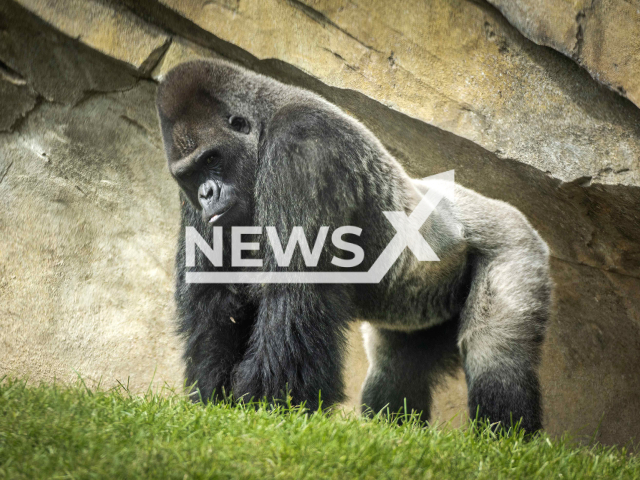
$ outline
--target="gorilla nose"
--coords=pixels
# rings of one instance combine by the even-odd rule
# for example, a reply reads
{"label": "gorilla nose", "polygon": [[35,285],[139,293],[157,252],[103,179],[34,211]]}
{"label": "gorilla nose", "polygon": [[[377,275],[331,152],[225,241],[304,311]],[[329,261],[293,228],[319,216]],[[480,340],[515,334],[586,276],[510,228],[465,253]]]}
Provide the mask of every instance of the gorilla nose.
{"label": "gorilla nose", "polygon": [[198,192],[198,196],[199,202],[204,210],[209,209],[213,205],[219,200],[220,190],[216,182],[212,180],[208,180],[199,187]]}

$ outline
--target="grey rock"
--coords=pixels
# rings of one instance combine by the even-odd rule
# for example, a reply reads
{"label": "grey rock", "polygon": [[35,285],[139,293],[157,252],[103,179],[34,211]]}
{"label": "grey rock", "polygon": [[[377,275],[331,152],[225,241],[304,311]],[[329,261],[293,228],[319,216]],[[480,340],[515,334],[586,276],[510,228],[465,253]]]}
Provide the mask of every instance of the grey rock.
{"label": "grey rock", "polygon": [[571,2],[547,0],[487,0],[499,9],[512,24],[529,39],[541,45],[549,46],[572,58],[589,72],[593,78],[640,106],[640,44],[637,40],[640,35],[640,3],[636,1],[612,0],[580,0]]}
{"label": "grey rock", "polygon": [[93,0],[13,0],[18,4],[53,26],[56,30],[99,52],[125,63],[144,74],[149,73],[165,52],[171,38],[160,29],[144,21],[116,3],[109,3]]}
{"label": "grey rock", "polygon": [[155,84],[143,80],[128,92],[92,95],[76,107],[45,102],[32,111],[13,134],[0,134],[0,297],[0,371],[4,374],[27,376],[34,382],[52,378],[73,383],[79,373],[89,385],[113,386],[117,380],[129,384],[133,391],[144,391],[150,384],[180,386],[182,366],[179,343],[173,329],[172,268],[178,221],[178,192],[167,171],[154,106]]}
{"label": "grey rock", "polygon": [[120,61],[98,54],[88,47],[54,30],[38,17],[11,0],[0,2],[0,61],[24,78],[33,89],[47,100],[64,103],[76,103],[88,92],[101,92],[127,89],[133,87],[138,79],[136,70],[124,68]]}
{"label": "grey rock", "polygon": [[22,83],[20,78],[10,73],[3,78],[9,77],[13,80],[9,81],[2,79],[0,81],[0,105],[2,105],[0,112],[0,131],[7,131],[11,129],[17,121],[26,115],[36,104],[36,96],[26,84]]}

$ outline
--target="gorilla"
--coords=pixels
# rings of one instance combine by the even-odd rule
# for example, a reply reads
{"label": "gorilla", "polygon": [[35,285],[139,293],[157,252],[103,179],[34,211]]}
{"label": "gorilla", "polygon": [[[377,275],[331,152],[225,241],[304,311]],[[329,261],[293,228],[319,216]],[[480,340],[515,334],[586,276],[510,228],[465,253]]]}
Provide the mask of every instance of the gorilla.
{"label": "gorilla", "polygon": [[[537,372],[552,292],[546,244],[519,211],[504,202],[490,199],[455,184],[454,199],[443,198],[418,231],[440,260],[423,262],[407,247],[379,283],[188,283],[188,271],[234,271],[228,249],[223,251],[223,264],[215,266],[199,250],[193,267],[186,266],[185,231],[192,227],[204,238],[211,238],[214,227],[222,227],[223,245],[230,245],[232,228],[242,226],[275,227],[284,244],[295,226],[312,239],[328,227],[354,226],[359,235],[349,235],[350,244],[367,253],[359,269],[368,270],[397,232],[384,212],[411,212],[430,190],[438,188],[438,181],[413,180],[366,126],[319,96],[223,61],[187,61],[171,70],[158,86],[157,108],[169,170],[181,189],[181,226],[177,257],[176,298],[179,330],[185,339],[186,383],[195,387],[206,402],[232,393],[233,398],[290,401],[312,409],[344,400],[343,367],[347,330],[354,319],[364,320],[363,335],[370,365],[361,394],[364,412],[418,412],[428,421],[434,386],[462,362],[468,386],[469,414],[508,428],[518,420],[527,432],[542,428],[541,394]],[[334,259],[352,255],[327,244],[314,267],[307,265],[298,247],[286,267],[278,264],[275,250],[261,237],[261,265],[244,271],[269,272],[345,271]],[[244,251],[244,258],[253,258],[256,252]]]}

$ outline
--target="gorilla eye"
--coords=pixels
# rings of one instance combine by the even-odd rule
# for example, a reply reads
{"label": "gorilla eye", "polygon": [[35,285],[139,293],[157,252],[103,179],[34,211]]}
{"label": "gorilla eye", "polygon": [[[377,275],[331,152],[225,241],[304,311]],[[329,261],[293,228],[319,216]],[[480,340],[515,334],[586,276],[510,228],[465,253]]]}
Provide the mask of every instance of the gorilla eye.
{"label": "gorilla eye", "polygon": [[247,134],[250,132],[250,126],[247,120],[242,117],[236,116],[229,116],[229,122],[230,126],[235,130],[242,133]]}
{"label": "gorilla eye", "polygon": [[220,175],[222,171],[221,159],[219,155],[215,152],[211,152],[205,154],[199,162],[200,164],[204,163],[207,170],[217,175]]}

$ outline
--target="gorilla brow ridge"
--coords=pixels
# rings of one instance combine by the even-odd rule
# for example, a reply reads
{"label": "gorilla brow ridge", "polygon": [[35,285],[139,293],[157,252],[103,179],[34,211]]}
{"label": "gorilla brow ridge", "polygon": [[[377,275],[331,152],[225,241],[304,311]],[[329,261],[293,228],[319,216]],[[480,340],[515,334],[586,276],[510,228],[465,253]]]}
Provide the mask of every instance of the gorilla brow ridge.
{"label": "gorilla brow ridge", "polygon": [[173,132],[174,144],[177,148],[181,158],[193,152],[197,148],[197,144],[189,134],[187,128],[184,124],[180,123],[175,126]]}

